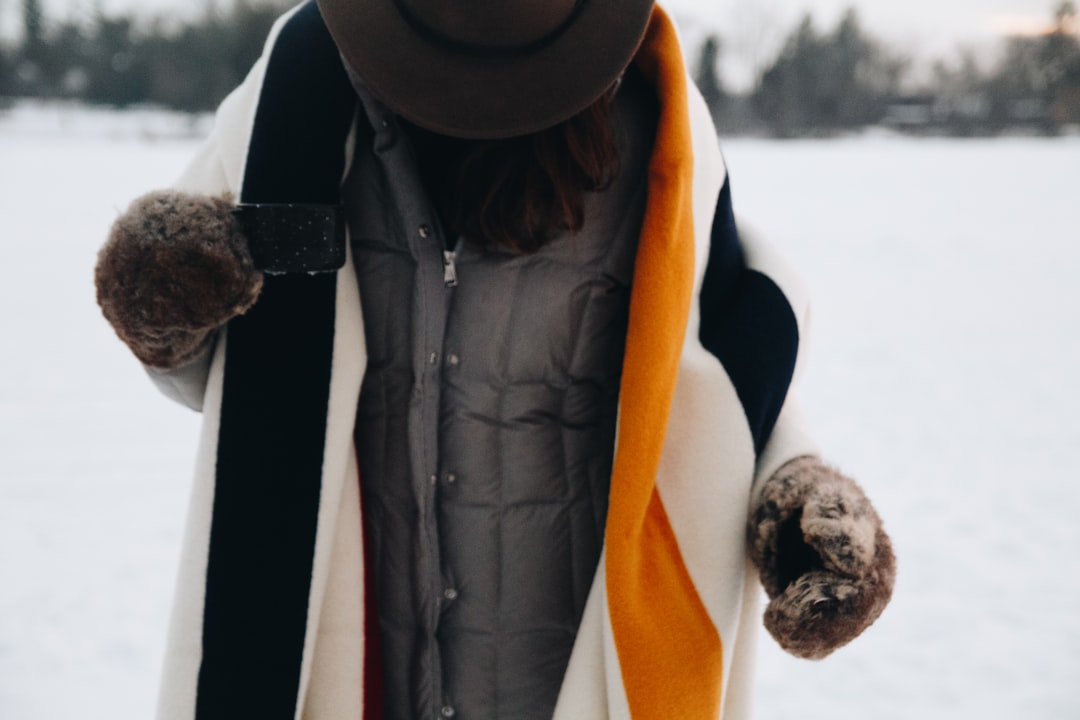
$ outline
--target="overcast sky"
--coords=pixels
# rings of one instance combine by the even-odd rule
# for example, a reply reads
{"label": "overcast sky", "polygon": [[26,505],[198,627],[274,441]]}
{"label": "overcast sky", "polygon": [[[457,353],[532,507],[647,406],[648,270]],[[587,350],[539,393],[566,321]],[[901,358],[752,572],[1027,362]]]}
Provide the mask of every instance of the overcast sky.
{"label": "overcast sky", "polygon": [[[667,0],[664,4],[678,13],[697,16],[718,24],[729,23],[747,14],[774,16],[783,21],[798,17],[807,10],[824,19],[836,18],[847,6],[854,6],[873,29],[900,38],[922,36],[929,38],[939,36],[968,38],[989,37],[996,31],[1011,25],[1043,21],[1050,15],[1058,0],[741,0]],[[175,11],[187,8],[200,8],[215,0],[99,0],[106,10]],[[88,10],[98,0],[44,0],[45,8],[62,13],[71,9]],[[7,17],[16,11],[22,0],[0,0]],[[229,0],[216,0],[223,4]]]}
{"label": "overcast sky", "polygon": [[[692,35],[709,25],[729,39],[724,61],[731,64],[752,63],[773,52],[780,39],[806,11],[810,11],[823,27],[831,26],[847,6],[856,8],[868,29],[897,48],[921,57],[949,55],[949,50],[960,44],[978,49],[992,46],[995,37],[1006,32],[1031,31],[1045,24],[1060,0],[666,0],[665,5],[676,14],[686,35]],[[43,0],[46,10],[57,16],[73,10],[87,15],[98,1],[108,11],[135,11],[141,13],[194,12],[212,2],[226,3],[230,0]],[[23,0],[0,0],[0,34],[8,38],[19,23],[19,10]]]}

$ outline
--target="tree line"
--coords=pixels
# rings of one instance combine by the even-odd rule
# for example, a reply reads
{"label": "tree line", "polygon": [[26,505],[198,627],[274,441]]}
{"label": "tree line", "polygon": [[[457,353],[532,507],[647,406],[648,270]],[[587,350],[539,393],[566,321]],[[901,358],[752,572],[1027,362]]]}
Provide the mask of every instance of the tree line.
{"label": "tree line", "polygon": [[[1072,0],[1060,2],[1044,35],[1008,37],[996,63],[983,68],[970,53],[951,64],[939,62],[920,79],[914,79],[913,62],[866,31],[854,10],[847,11],[833,28],[819,29],[809,14],[789,32],[776,55],[763,64],[748,91],[728,91],[722,74],[724,38],[709,33],[692,52],[694,78],[724,134],[751,132],[789,137],[834,134],[882,124],[921,133],[991,134],[1018,128],[1049,133],[1080,124],[1080,38],[1077,9]],[[259,54],[271,23],[293,0],[211,0],[202,15],[186,21],[147,20],[133,15],[106,15],[98,9],[87,16],[50,21],[43,14],[41,0],[22,0],[21,40],[12,47],[0,47],[0,97],[66,98],[119,107],[146,104],[193,112],[211,110],[241,80]]]}
{"label": "tree line", "polygon": [[145,21],[134,15],[107,15],[98,8],[87,17],[70,17],[51,24],[45,20],[40,0],[22,0],[22,41],[13,49],[0,48],[0,96],[77,99],[91,103],[122,107],[145,104],[192,112],[211,110],[241,81],[259,55],[273,21],[292,3],[287,0],[234,0],[225,8],[211,2],[198,18],[177,23],[159,19]]}
{"label": "tree line", "polygon": [[1080,23],[1075,2],[1065,0],[1056,7],[1046,33],[1007,38],[996,63],[984,69],[970,52],[962,54],[958,63],[935,62],[928,77],[915,80],[912,59],[895,51],[863,29],[855,10],[848,10],[833,29],[820,31],[808,14],[786,37],[778,54],[759,72],[752,88],[743,94],[725,91],[718,68],[722,39],[714,34],[705,38],[694,69],[695,79],[720,126],[732,132],[762,132],[787,137],[830,134],[884,125],[911,132],[962,135],[988,135],[1019,129],[1050,134],[1080,126]]}

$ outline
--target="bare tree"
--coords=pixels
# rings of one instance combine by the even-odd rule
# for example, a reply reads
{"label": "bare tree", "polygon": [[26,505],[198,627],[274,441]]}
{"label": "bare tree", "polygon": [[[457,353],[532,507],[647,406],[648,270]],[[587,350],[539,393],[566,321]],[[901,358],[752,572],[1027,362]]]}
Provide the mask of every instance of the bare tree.
{"label": "bare tree", "polygon": [[864,31],[855,12],[849,9],[834,30],[827,33],[818,33],[810,15],[806,15],[795,30],[789,35],[778,57],[764,72],[754,92],[754,104],[761,118],[782,136],[858,128],[877,122],[883,117],[889,99],[898,92],[904,64]]}

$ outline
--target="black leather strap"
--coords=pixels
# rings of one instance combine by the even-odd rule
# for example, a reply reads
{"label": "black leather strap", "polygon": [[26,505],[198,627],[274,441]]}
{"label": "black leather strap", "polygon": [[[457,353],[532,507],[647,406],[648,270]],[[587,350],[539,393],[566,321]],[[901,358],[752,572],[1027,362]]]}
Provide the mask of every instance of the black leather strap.
{"label": "black leather strap", "polygon": [[338,205],[242,203],[236,206],[233,212],[242,226],[257,269],[270,274],[331,272],[340,269],[344,265],[346,257],[346,237],[344,213]]}

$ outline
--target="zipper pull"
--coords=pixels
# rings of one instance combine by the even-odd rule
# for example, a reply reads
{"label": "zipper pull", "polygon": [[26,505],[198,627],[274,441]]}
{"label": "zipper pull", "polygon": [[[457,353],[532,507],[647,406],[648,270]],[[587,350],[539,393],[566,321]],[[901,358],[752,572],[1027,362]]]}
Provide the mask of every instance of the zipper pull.
{"label": "zipper pull", "polygon": [[446,287],[452,288],[457,286],[458,282],[455,260],[456,256],[456,252],[451,250],[443,250],[444,266],[444,283]]}

